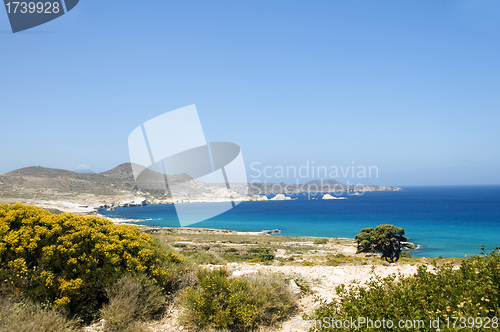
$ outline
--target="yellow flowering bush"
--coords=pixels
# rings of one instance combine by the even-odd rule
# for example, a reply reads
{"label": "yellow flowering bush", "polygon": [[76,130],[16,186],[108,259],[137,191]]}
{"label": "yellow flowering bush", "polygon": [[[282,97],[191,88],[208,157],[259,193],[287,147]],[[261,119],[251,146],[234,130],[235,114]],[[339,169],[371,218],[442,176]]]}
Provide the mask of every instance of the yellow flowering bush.
{"label": "yellow flowering bush", "polygon": [[19,204],[12,205],[0,204],[0,281],[15,290],[26,292],[35,300],[52,303],[57,307],[68,309],[71,314],[78,314],[86,318],[96,312],[106,300],[106,288],[113,284],[124,273],[144,273],[163,288],[169,281],[170,275],[167,266],[182,263],[183,259],[174,253],[169,252],[155,244],[152,238],[135,227],[126,225],[116,225],[106,219],[94,217],[83,217],[68,213],[55,215],[36,207]]}

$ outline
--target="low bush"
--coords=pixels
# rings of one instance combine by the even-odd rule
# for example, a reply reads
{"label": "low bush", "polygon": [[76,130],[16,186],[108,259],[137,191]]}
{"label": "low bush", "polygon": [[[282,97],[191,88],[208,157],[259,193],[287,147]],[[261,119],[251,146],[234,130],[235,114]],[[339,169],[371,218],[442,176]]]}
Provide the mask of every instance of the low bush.
{"label": "low bush", "polygon": [[187,310],[185,320],[197,326],[207,328],[223,328],[230,327],[243,328],[252,326],[258,311],[249,295],[251,292],[251,288],[248,282],[237,279],[229,278],[228,272],[223,269],[218,269],[211,271],[205,270],[201,270],[197,273],[198,283],[196,288],[187,287],[183,297],[183,302]]}
{"label": "low bush", "polygon": [[129,330],[135,325],[140,322],[152,318],[159,313],[165,302],[165,298],[160,287],[144,274],[138,274],[134,275],[127,275],[120,278],[111,288],[107,290],[107,296],[110,302],[101,309],[102,317],[105,321],[105,326],[107,331],[122,331]]}
{"label": "low bush", "polygon": [[257,309],[257,313],[253,321],[253,325],[271,326],[289,316],[296,308],[296,304],[297,296],[290,291],[289,283],[279,274],[255,274],[242,277],[242,280],[247,281],[251,287],[250,295],[253,303]]}
{"label": "low bush", "polygon": [[[425,266],[420,266],[416,274],[409,277],[393,275],[383,279],[379,278],[374,279],[365,286],[355,284],[350,286],[341,285],[336,289],[339,299],[329,304],[323,303],[308,319],[319,323],[311,331],[328,331],[332,329],[318,322],[328,317],[337,320],[348,320],[352,317],[366,317],[373,321],[385,319],[390,320],[396,324],[401,320],[419,321],[423,320],[426,325],[422,328],[396,328],[402,331],[430,331],[429,319],[439,319],[441,323],[441,331],[456,331],[459,325],[466,321],[466,330],[475,331],[480,329],[479,323],[485,323],[489,317],[491,330],[494,317],[500,316],[500,256],[499,251],[495,249],[491,254],[463,260],[459,269],[455,269],[452,264],[446,264],[440,267],[434,272],[428,271]],[[351,329],[355,331],[366,331],[374,329],[365,325]],[[454,317],[457,317],[457,325],[453,328]],[[448,318],[450,325],[446,324]]]}
{"label": "low bush", "polygon": [[4,299],[0,304],[0,332],[75,332],[80,331],[76,320],[66,319],[65,315],[52,307],[37,305],[29,301],[15,301]]}
{"label": "low bush", "polygon": [[321,244],[325,244],[329,242],[329,239],[325,238],[317,238],[319,239],[315,239],[313,243],[317,245]]}
{"label": "low bush", "polygon": [[191,253],[184,253],[188,258],[190,262],[201,265],[206,265],[210,264],[215,265],[222,265],[226,263],[226,261],[210,252],[195,252]]}
{"label": "low bush", "polygon": [[83,217],[67,213],[55,215],[36,207],[18,204],[14,205],[0,204],[0,283],[9,285],[16,292],[25,294],[38,302],[48,302],[59,308],[67,310],[71,316],[78,315],[88,321],[93,318],[103,304],[107,302],[106,290],[120,277],[127,273],[144,273],[154,282],[168,290],[179,276],[173,276],[168,269],[183,262],[181,257],[158,246],[149,235],[132,226],[122,225],[115,225],[107,219],[92,217]]}
{"label": "low bush", "polygon": [[277,275],[279,275],[281,279],[283,279],[288,285],[292,279],[296,284],[301,290],[301,291],[305,293],[309,293],[311,290],[311,286],[309,282],[306,278],[299,274],[295,273],[285,274],[281,273]]}
{"label": "low bush", "polygon": [[275,259],[275,255],[272,253],[271,249],[265,248],[252,248],[248,249],[246,253],[241,254],[238,250],[233,248],[225,249],[225,253],[222,256],[225,260],[233,262],[246,261],[252,263],[267,263],[271,262]]}
{"label": "low bush", "polygon": [[183,296],[182,301],[185,308],[185,321],[202,328],[227,328],[239,330],[244,330],[259,325],[271,325],[289,315],[296,307],[295,303],[296,299],[290,292],[288,285],[281,277],[273,275],[267,276],[259,275],[240,278],[231,278],[226,270],[221,269],[211,271],[202,270],[197,273],[198,283],[196,287],[187,289]]}
{"label": "low bush", "polygon": [[263,251],[259,254],[259,261],[262,262],[270,262],[274,260],[275,259],[275,255],[268,249],[267,249]]}
{"label": "low bush", "polygon": [[403,258],[411,258],[411,253],[408,251],[403,251],[402,253],[401,251],[400,257]]}

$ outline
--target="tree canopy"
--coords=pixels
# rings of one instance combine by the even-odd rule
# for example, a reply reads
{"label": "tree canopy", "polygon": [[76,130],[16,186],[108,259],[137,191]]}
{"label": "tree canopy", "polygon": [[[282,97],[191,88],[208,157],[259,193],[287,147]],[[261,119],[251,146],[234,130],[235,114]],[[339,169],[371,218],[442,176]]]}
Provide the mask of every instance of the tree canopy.
{"label": "tree canopy", "polygon": [[411,248],[410,244],[404,243],[410,239],[404,236],[405,232],[404,228],[403,228],[388,224],[378,225],[376,228],[368,228],[362,229],[358,235],[356,235],[355,239],[358,245],[357,252],[361,253],[365,252],[380,253],[388,262],[392,263],[398,260],[401,254],[402,250]]}

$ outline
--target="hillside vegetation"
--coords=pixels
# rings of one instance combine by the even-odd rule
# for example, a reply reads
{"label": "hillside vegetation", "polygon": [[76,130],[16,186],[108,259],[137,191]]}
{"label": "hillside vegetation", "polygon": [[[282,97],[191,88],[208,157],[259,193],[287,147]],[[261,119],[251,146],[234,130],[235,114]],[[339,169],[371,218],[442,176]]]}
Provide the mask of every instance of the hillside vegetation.
{"label": "hillside vegetation", "polygon": [[12,205],[0,204],[0,331],[77,331],[79,326],[104,319],[106,331],[146,331],[144,322],[164,315],[166,301],[180,301],[186,310],[184,325],[195,327],[211,327],[251,329],[260,325],[271,325],[285,318],[296,309],[296,296],[290,292],[286,278],[272,275],[263,275],[233,279],[225,269],[206,270],[197,266],[137,227],[125,225],[116,225],[106,219],[94,217],[83,217],[68,213],[54,215],[40,208],[19,204]]}
{"label": "hillside vegetation", "polygon": [[48,303],[67,312],[70,316],[77,315],[85,320],[91,320],[108,300],[106,292],[117,280],[128,274],[135,275],[140,274],[154,284],[159,286],[165,294],[170,293],[181,272],[179,268],[185,260],[180,256],[161,247],[148,235],[131,226],[114,224],[106,219],[91,217],[82,217],[71,214],[53,215],[39,208],[18,204],[14,205],[0,204],[0,278],[2,294],[20,294],[39,303]]}
{"label": "hillside vegetation", "polygon": [[[136,184],[130,163],[124,163],[111,170],[100,173],[78,173],[66,170],[41,167],[30,167],[24,168],[0,175],[0,195],[7,197],[16,197],[16,192],[23,188],[23,192],[29,192],[41,194],[55,192],[80,193],[99,195],[109,195],[118,194],[124,191],[132,191],[148,190]],[[176,183],[191,180],[191,177],[185,174],[169,176],[169,181]],[[145,170],[141,176],[153,178],[151,170]],[[161,194],[165,195],[165,190]]]}
{"label": "hillside vegetation", "polygon": [[[337,286],[338,299],[329,303],[325,303],[308,317],[311,331],[330,331],[339,322],[349,322],[349,328],[344,330],[359,331],[372,331],[377,324],[382,323],[389,329],[392,323],[392,329],[400,331],[466,331],[495,330],[500,327],[500,253],[498,249],[488,254],[464,259],[458,269],[449,263],[430,271],[423,266],[419,267],[417,273],[412,276],[393,275],[386,278],[376,278],[365,285],[352,284]],[[357,321],[355,325],[351,324],[351,318]],[[368,323],[368,317],[372,323]],[[361,317],[361,322],[357,319]]]}
{"label": "hillside vegetation", "polygon": [[[325,324],[333,319],[346,321],[353,317],[364,317],[371,320],[412,321],[423,321],[426,325],[420,327],[398,328],[393,330],[430,331],[429,320],[440,319],[442,331],[479,331],[489,324],[490,330],[498,328],[500,301],[500,255],[498,251],[465,259],[432,259],[437,263],[430,265],[429,259],[402,258],[408,265],[384,264],[381,259],[355,253],[354,241],[346,239],[288,238],[277,236],[240,235],[230,231],[144,228],[144,233],[138,227],[112,224],[109,220],[95,217],[83,217],[67,213],[55,215],[34,206],[0,204],[0,331],[77,331],[89,323],[100,324],[100,329],[106,331],[151,331],[157,322],[167,317],[170,322],[166,330],[178,330],[181,326],[190,331],[221,329],[236,331],[282,331],[284,324],[293,324],[305,299],[314,308],[303,325],[327,331],[332,329]],[[173,307],[180,313],[173,322],[167,309]],[[367,325],[343,330],[361,331],[374,329]],[[335,297],[320,297],[336,287]],[[368,276],[370,268],[375,278],[370,281]],[[352,249],[350,257],[340,253]],[[401,275],[393,274],[401,268]],[[312,322],[315,326],[304,325]]]}

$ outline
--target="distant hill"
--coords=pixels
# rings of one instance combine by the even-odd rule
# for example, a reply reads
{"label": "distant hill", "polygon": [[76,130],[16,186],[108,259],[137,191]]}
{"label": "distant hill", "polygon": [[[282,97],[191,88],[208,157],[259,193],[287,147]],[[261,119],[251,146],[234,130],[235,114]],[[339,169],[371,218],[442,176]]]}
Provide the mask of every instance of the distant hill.
{"label": "distant hill", "polygon": [[71,171],[78,173],[97,173],[96,171],[89,166],[85,165],[81,165],[68,169]]}
{"label": "distant hill", "polygon": [[318,193],[341,192],[370,191],[401,191],[402,189],[397,187],[366,185],[357,186],[344,184],[332,179],[326,180],[318,180],[310,181],[304,184],[267,183],[253,183],[249,184],[249,194],[275,194],[282,193],[286,194],[307,193]]}
{"label": "distant hill", "polygon": [[[64,191],[113,191],[116,189],[111,186],[113,179],[100,174],[90,173],[78,173],[66,170],[46,168],[38,166],[39,167],[29,167],[16,170],[2,175],[0,179],[4,186],[9,185],[14,188],[19,187],[35,189],[50,189]],[[122,188],[129,187],[125,182],[118,185]]]}
{"label": "distant hill", "polygon": [[[55,195],[79,195],[110,196],[128,194],[146,194],[155,197],[163,197],[170,192],[165,185],[164,175],[147,169],[141,173],[137,182],[135,181],[131,163],[124,163],[108,171],[100,173],[79,173],[67,170],[47,168],[38,166],[23,168],[4,174],[0,176],[0,197],[16,197],[44,199],[48,200]],[[311,192],[356,191],[362,190],[369,191],[396,191],[401,189],[396,187],[374,186],[357,187],[344,185],[333,179],[309,181],[305,184],[265,183],[254,183],[249,185],[248,194],[292,193]],[[203,196],[214,192],[226,185],[206,185],[196,181],[184,187],[186,195],[198,195]],[[178,174],[176,175],[167,175],[169,184],[180,184],[193,180],[188,174]],[[238,192],[244,192],[245,184],[240,184],[232,190]]]}
{"label": "distant hill", "polygon": [[124,180],[129,181],[134,179],[131,163],[124,163],[112,169],[102,173],[99,173],[102,175],[111,178],[115,178]]}
{"label": "distant hill", "polygon": [[314,180],[306,183],[304,184],[308,186],[312,186],[325,187],[330,186],[332,187],[338,184],[342,185],[341,184],[341,183],[335,180],[331,179],[326,179],[324,180]]}
{"label": "distant hill", "polygon": [[[4,196],[21,188],[26,189],[78,193],[82,193],[98,195],[111,195],[118,192],[147,190],[136,183],[130,163],[124,163],[108,171],[100,173],[81,173],[60,169],[55,169],[36,166],[23,168],[1,175],[0,176],[0,195]],[[169,181],[179,183],[191,180],[192,178],[185,174],[168,176]],[[156,180],[164,179],[163,175],[146,170],[141,174],[140,179],[148,178],[152,178]],[[162,194],[165,194],[164,189]]]}

